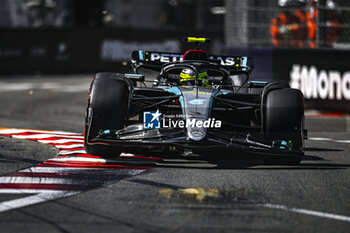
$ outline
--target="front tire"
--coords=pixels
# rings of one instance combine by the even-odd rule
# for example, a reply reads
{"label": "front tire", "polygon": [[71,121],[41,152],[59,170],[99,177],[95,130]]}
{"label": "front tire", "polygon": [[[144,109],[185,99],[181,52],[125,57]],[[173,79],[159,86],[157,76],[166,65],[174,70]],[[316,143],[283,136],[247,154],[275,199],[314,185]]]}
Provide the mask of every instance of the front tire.
{"label": "front tire", "polygon": [[279,160],[283,164],[296,164],[300,163],[303,152],[303,124],[304,114],[303,95],[300,90],[288,88],[281,89],[275,89],[268,92],[266,97],[265,120],[264,131],[265,129],[265,137],[276,140],[284,140],[292,143],[292,149],[300,151],[298,154],[290,156],[283,156],[273,159],[274,163]]}
{"label": "front tire", "polygon": [[97,144],[91,144],[89,140],[96,138],[100,132],[109,129],[117,130],[122,128],[124,125],[127,113],[128,103],[130,93],[129,89],[130,85],[127,79],[121,75],[113,73],[97,73],[91,84],[88,98],[86,118],[85,119],[84,146],[87,153],[94,155],[103,156],[118,157],[122,150],[122,146],[116,146]]}

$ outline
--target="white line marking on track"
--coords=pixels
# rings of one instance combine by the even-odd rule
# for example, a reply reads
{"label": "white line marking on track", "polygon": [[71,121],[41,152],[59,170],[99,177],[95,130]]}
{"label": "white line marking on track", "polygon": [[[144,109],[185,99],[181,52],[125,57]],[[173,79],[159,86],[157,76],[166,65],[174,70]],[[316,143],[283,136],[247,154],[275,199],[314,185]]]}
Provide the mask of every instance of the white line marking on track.
{"label": "white line marking on track", "polygon": [[51,159],[50,159],[47,161],[54,162],[84,162],[103,163],[108,163],[119,164],[132,163],[137,164],[144,163],[144,161],[142,160],[138,161],[122,160],[105,159],[99,158],[80,157],[77,157],[73,156],[71,157],[59,157]]}
{"label": "white line marking on track", "polygon": [[342,143],[350,143],[350,140],[335,140],[335,142]]}
{"label": "white line marking on track", "polygon": [[[64,185],[79,184],[84,185],[93,183],[91,181],[87,180],[69,177],[65,178],[58,178],[48,177],[50,178],[44,177],[19,177],[13,176],[15,177],[0,177],[0,185],[1,183],[22,184],[60,184]],[[91,177],[92,181],[95,177]]]}
{"label": "white line marking on track", "polygon": [[329,141],[339,143],[350,143],[350,140],[337,140],[329,138],[315,137],[311,137],[309,138],[308,139],[308,140],[321,141]]}
{"label": "white line marking on track", "polygon": [[55,145],[55,147],[57,147],[59,149],[69,149],[80,148],[84,147],[84,144],[72,144],[70,145]]}
{"label": "white line marking on track", "polygon": [[[60,190],[54,190],[36,189],[0,189],[0,194],[29,194],[46,193],[55,193],[63,192]],[[1,205],[1,201],[0,203]]]}
{"label": "white line marking on track", "polygon": [[52,192],[40,192],[39,194],[8,201],[2,202],[0,204],[0,212],[3,212],[24,207],[27,206],[49,201],[70,196],[80,193],[79,191],[56,191]]}
{"label": "white line marking on track", "polygon": [[69,138],[75,139],[79,139],[83,140],[85,138],[82,136],[65,136],[58,134],[34,134],[32,135],[15,135],[11,136],[14,138],[23,139],[42,139],[54,137],[63,137],[68,139]]}
{"label": "white line marking on track", "polygon": [[94,162],[98,163],[115,162],[120,162],[117,160],[109,160],[97,158],[79,157],[57,157],[59,158],[55,158],[48,160],[50,161],[54,161],[65,162],[69,161],[80,162]]}
{"label": "white line marking on track", "polygon": [[49,144],[51,143],[52,144],[62,144],[72,142],[80,142],[81,144],[82,140],[74,139],[60,139],[58,140],[38,140],[38,142]]}
{"label": "white line marking on track", "polygon": [[329,138],[315,137],[312,137],[308,138],[308,140],[323,141],[329,141],[333,140]]}
{"label": "white line marking on track", "polygon": [[[0,202],[0,212],[2,212],[27,206],[65,197],[77,194],[87,190],[96,188],[112,182],[115,182],[129,176],[133,176],[143,172],[149,168],[142,166],[141,167],[126,165],[122,165],[126,162],[122,160],[107,160],[99,157],[94,158],[89,155],[82,149],[84,146],[83,135],[78,133],[73,133],[61,131],[51,131],[22,129],[0,128],[0,135],[11,136],[18,139],[27,139],[53,145],[60,150],[59,155],[67,155],[70,157],[56,157],[48,160],[42,164],[5,176],[0,177],[0,194],[37,194],[30,196],[21,198],[14,200]],[[131,164],[134,161],[126,161]]]}
{"label": "white line marking on track", "polygon": [[30,83],[26,82],[20,83],[4,82],[0,82],[0,92],[16,91],[37,90],[51,90],[65,92],[85,92],[88,90],[89,84],[85,83],[81,84],[65,84],[54,82],[32,82]]}
{"label": "white line marking on track", "polygon": [[258,204],[256,205],[260,206],[273,209],[281,210],[298,213],[307,215],[320,217],[327,218],[335,220],[350,222],[350,217],[346,216],[328,213],[317,211],[309,210],[300,208],[288,207],[284,205],[280,205],[274,204],[264,203],[266,204]]}
{"label": "white line marking on track", "polygon": [[[19,172],[38,173],[64,173],[71,173],[90,174],[94,173],[99,174],[115,174],[116,171],[112,169],[100,168],[93,167],[91,168],[71,167],[33,167],[21,171]],[[118,169],[118,175],[136,175],[146,170],[144,169],[131,169],[127,168],[129,169]]]}
{"label": "white line marking on track", "polygon": [[75,150],[71,151],[61,151],[57,154],[60,155],[64,155],[79,154],[87,154],[85,150]]}
{"label": "white line marking on track", "polygon": [[55,131],[37,130],[21,129],[17,129],[13,128],[14,129],[0,129],[0,134],[12,134],[29,133],[40,133],[51,134],[68,135],[76,135],[81,136],[81,134],[79,133],[75,133],[63,131]]}

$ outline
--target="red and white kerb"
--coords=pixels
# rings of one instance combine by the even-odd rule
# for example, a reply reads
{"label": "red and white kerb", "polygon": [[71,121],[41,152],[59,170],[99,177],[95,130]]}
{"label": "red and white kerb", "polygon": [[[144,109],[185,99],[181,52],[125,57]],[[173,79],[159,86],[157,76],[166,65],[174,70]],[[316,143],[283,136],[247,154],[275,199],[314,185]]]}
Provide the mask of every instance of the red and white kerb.
{"label": "red and white kerb", "polygon": [[115,182],[122,179],[139,174],[149,169],[152,164],[160,160],[161,158],[147,157],[130,154],[122,154],[118,159],[107,159],[87,154],[84,149],[84,139],[82,134],[58,131],[33,130],[21,129],[0,128],[0,135],[21,139],[31,140],[52,145],[58,148],[59,152],[57,156],[33,167],[29,168],[4,176],[0,177],[0,194],[36,194],[9,201],[0,202],[0,212],[6,211],[77,194],[81,192],[101,187]]}

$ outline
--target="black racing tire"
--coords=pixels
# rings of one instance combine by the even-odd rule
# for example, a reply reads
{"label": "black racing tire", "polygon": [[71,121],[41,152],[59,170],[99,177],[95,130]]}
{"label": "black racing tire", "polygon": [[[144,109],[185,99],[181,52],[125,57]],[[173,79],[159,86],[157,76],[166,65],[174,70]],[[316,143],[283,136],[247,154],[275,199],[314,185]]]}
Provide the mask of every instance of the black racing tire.
{"label": "black racing tire", "polygon": [[90,154],[99,156],[118,157],[122,151],[122,146],[117,146],[96,144],[90,144],[89,141],[97,136],[102,131],[107,129],[120,130],[124,125],[127,113],[129,97],[129,85],[128,80],[119,74],[111,73],[97,73],[91,84],[88,98],[86,118],[85,119],[84,146],[87,153]]}
{"label": "black racing tire", "polygon": [[287,82],[281,81],[277,81],[279,82],[273,82],[266,84],[268,85],[260,86],[248,86],[247,91],[248,94],[262,94],[263,90],[266,89],[267,86],[271,86],[268,89],[272,87],[273,89],[278,88],[276,89],[285,88],[289,88],[289,84]]}
{"label": "black racing tire", "polygon": [[265,118],[265,123],[264,128],[265,132],[265,136],[270,139],[291,141],[293,149],[300,151],[300,153],[293,156],[281,157],[281,162],[285,159],[291,160],[293,164],[294,163],[299,163],[301,159],[303,152],[303,130],[304,110],[304,106],[303,95],[300,90],[289,88],[285,88],[281,89],[275,89],[268,92],[266,97]]}

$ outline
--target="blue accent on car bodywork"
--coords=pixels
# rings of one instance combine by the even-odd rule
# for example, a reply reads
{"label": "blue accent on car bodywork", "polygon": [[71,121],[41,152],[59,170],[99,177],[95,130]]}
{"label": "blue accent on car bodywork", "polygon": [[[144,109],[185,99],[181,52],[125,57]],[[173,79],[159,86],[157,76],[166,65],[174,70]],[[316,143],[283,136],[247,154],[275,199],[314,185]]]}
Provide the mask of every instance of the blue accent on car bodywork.
{"label": "blue accent on car bodywork", "polygon": [[287,141],[283,141],[282,140],[281,145],[287,145]]}
{"label": "blue accent on car bodywork", "polygon": [[182,94],[179,88],[177,87],[173,87],[169,88],[162,88],[163,90],[176,95],[181,95]]}
{"label": "blue accent on car bodywork", "polygon": [[128,73],[124,74],[125,76],[134,77],[140,77],[145,75],[141,74],[129,74]]}
{"label": "blue accent on car bodywork", "polygon": [[245,56],[243,56],[242,59],[242,66],[247,66],[247,64],[248,58]]}
{"label": "blue accent on car bodywork", "polygon": [[185,111],[184,102],[184,98],[182,95],[180,98],[179,96],[179,101],[182,109],[182,113],[185,120]]}
{"label": "blue accent on car bodywork", "polygon": [[[181,90],[177,87],[172,87],[170,88],[162,88],[163,90],[173,94],[178,95],[182,95],[182,94]],[[180,98],[179,96],[179,101],[181,106],[183,115],[185,115],[184,102],[184,98],[181,96]]]}
{"label": "blue accent on car bodywork", "polygon": [[268,82],[264,81],[251,81],[248,83],[257,84],[265,84]]}
{"label": "blue accent on car bodywork", "polygon": [[243,68],[247,66],[248,57],[244,56],[242,58],[242,68],[243,66],[242,70],[245,71],[246,71],[246,68]]}
{"label": "blue accent on car bodywork", "polygon": [[214,95],[216,96],[221,95],[225,95],[231,92],[232,91],[221,91],[218,93]]}
{"label": "blue accent on car bodywork", "polygon": [[143,51],[139,51],[139,60],[141,61],[145,60],[144,59]]}
{"label": "blue accent on car bodywork", "polygon": [[286,149],[286,147],[282,146],[281,145],[280,149]]}

